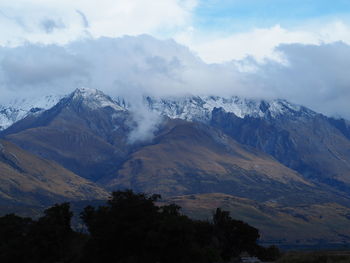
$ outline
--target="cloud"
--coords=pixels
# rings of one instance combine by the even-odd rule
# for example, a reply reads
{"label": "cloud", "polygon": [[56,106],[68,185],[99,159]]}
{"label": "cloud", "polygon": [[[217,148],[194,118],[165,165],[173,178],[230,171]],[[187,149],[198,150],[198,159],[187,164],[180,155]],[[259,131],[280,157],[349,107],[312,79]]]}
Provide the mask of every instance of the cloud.
{"label": "cloud", "polygon": [[79,10],[76,10],[76,12],[80,15],[82,19],[82,23],[84,28],[88,28],[89,26],[89,22],[85,14]]}
{"label": "cloud", "polygon": [[60,29],[65,28],[65,25],[60,21],[56,21],[52,19],[46,18],[47,19],[43,19],[40,23],[42,27],[43,30],[48,34],[52,33],[55,29]]}
{"label": "cloud", "polygon": [[[41,1],[31,0],[13,0],[0,3],[0,22],[2,29],[0,36],[0,105],[16,97],[41,96],[51,94],[65,94],[81,86],[100,89],[110,95],[124,97],[135,105],[132,109],[136,123],[129,140],[134,142],[138,138],[146,139],[153,133],[159,118],[143,108],[141,101],[143,95],[163,96],[200,95],[234,95],[257,98],[284,98],[309,107],[325,114],[350,118],[348,102],[350,101],[350,79],[346,71],[350,66],[350,26],[345,21],[325,19],[287,28],[278,24],[268,27],[255,27],[247,26],[247,32],[231,32],[220,28],[214,33],[198,26],[194,20],[196,9],[199,5],[200,0],[164,0],[160,1],[138,0],[100,0],[96,9],[96,2],[92,0],[78,0],[74,1],[62,0]],[[149,35],[164,37],[171,36],[176,40],[159,40]]]}
{"label": "cloud", "polygon": [[11,0],[0,4],[0,22],[3,26],[0,38],[0,45],[20,45],[25,42],[39,43],[58,43],[63,44],[83,37],[90,36],[97,38],[102,36],[113,37],[125,35],[152,34],[156,34],[161,31],[166,34],[180,29],[190,23],[192,11],[196,5],[196,0],[164,0],[160,1],[138,0],[100,0],[96,6],[96,1],[90,0],[77,0],[73,1],[67,0],[38,1],[32,0]]}
{"label": "cloud", "polygon": [[[319,44],[340,41],[350,44],[350,27],[344,15],[342,20],[334,18],[337,13],[333,9],[329,11],[333,16],[322,18],[313,17],[309,20],[302,18],[296,25],[287,27],[289,23],[284,20],[281,14],[271,14],[273,23],[256,26],[250,19],[248,14],[244,13],[237,18],[227,10],[235,10],[241,6],[246,6],[246,1],[227,1],[171,0],[154,1],[144,0],[100,0],[97,6],[94,0],[78,0],[74,1],[64,0],[39,1],[33,0],[11,0],[0,4],[0,22],[2,29],[0,36],[0,46],[16,46],[27,42],[49,44],[66,44],[72,41],[89,38],[110,37],[114,38],[126,35],[132,35],[149,34],[160,38],[173,37],[177,42],[189,47],[207,63],[220,63],[235,60],[242,60],[249,55],[262,62],[265,58],[280,60],[280,54],[274,50],[278,45],[298,43],[319,45]],[[287,5],[277,5],[278,10],[282,10],[288,14],[290,8],[304,9],[293,5],[291,0]],[[207,20],[216,24],[214,32],[210,30],[211,24],[204,26],[199,23]],[[245,32],[232,31],[232,28],[244,28]],[[277,24],[276,18],[279,18],[283,26]],[[227,16],[228,20],[220,20],[221,16]],[[252,3],[248,3],[247,7],[254,9]],[[211,17],[213,10],[216,15]],[[305,4],[309,9],[310,4]],[[264,5],[259,4],[264,9]],[[202,8],[207,6],[207,10]]]}
{"label": "cloud", "polygon": [[[12,92],[12,97],[28,96],[30,92],[34,96],[39,96],[42,94],[69,92],[74,84],[89,77],[86,70],[89,66],[83,57],[78,57],[70,53],[63,47],[52,45],[44,46],[40,45],[28,44],[20,47],[10,48],[0,48],[0,93],[4,94],[8,94]],[[2,95],[1,102],[7,102],[8,98]]]}
{"label": "cloud", "polygon": [[180,32],[174,37],[178,42],[191,47],[202,59],[208,63],[220,63],[232,60],[241,60],[248,56],[252,56],[261,62],[265,59],[273,59],[281,62],[280,52],[275,48],[282,44],[296,44],[294,43],[305,44],[318,45],[340,41],[350,44],[350,25],[344,22],[336,20],[332,21],[326,21],[314,22],[311,24],[304,24],[303,27],[285,28],[277,24],[268,28],[257,27],[244,32],[232,33],[226,32],[215,35],[192,28],[186,31]]}
{"label": "cloud", "polygon": [[128,142],[132,144],[136,142],[142,142],[149,141],[153,139],[155,133],[158,129],[159,124],[162,122],[162,118],[159,114],[155,112],[151,112],[145,105],[146,104],[141,103],[141,100],[133,100],[137,103],[132,104],[130,110],[132,114],[132,118],[133,122],[130,126],[131,127],[131,131],[128,137]]}
{"label": "cloud", "polygon": [[[28,44],[18,47],[0,48],[0,103],[4,103],[13,97],[28,96],[29,91],[34,97],[55,93],[65,94],[81,86],[85,86],[99,89],[114,97],[121,96],[137,105],[143,95],[161,96],[202,95],[234,95],[257,98],[284,98],[329,115],[339,115],[350,119],[348,104],[350,100],[350,78],[347,71],[350,66],[350,45],[340,42],[314,45],[292,44],[281,45],[275,50],[283,59],[283,64],[271,58],[261,62],[251,57],[240,60],[218,64],[206,64],[188,48],[171,40],[159,40],[147,35],[136,37],[86,39],[73,42],[63,46],[51,45]],[[140,130],[151,128],[140,125]],[[147,119],[144,115],[141,119]]]}
{"label": "cloud", "polygon": [[275,50],[282,54],[287,64],[281,64],[271,60],[265,61],[265,63],[256,66],[257,71],[250,75],[252,82],[258,83],[275,96],[285,98],[300,104],[308,106],[317,111],[328,115],[345,117],[350,119],[349,107],[350,95],[350,76],[348,72],[350,65],[350,46],[342,42],[335,42],[335,43],[316,45],[290,44],[280,46]]}
{"label": "cloud", "polygon": [[2,18],[6,18],[4,19],[8,21],[6,22],[13,22],[17,25],[24,29],[26,29],[26,25],[25,24],[20,16],[11,16],[7,15],[4,11],[0,10],[0,16],[2,16]]}

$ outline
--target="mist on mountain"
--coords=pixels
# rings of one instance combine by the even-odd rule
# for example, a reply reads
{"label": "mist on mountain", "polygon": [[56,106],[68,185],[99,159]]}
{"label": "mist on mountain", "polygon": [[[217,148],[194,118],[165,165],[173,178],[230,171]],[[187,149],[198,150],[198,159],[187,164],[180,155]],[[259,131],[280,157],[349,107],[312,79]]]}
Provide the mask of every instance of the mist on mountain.
{"label": "mist on mountain", "polygon": [[[132,99],[135,105],[143,105],[134,101],[141,99],[143,95],[157,96],[210,95],[226,96],[235,95],[243,97],[265,99],[278,98],[287,99],[298,104],[302,104],[327,115],[349,118],[347,104],[350,94],[346,88],[350,80],[346,70],[348,63],[349,45],[342,43],[311,45],[290,44],[279,46],[276,51],[281,55],[282,61],[268,60],[259,63],[252,58],[218,64],[206,64],[194,52],[172,40],[159,40],[147,35],[142,35],[135,37],[127,36],[116,38],[85,39],[69,43],[64,46],[35,44],[27,44],[16,47],[0,47],[0,74],[1,80],[0,91],[1,95],[0,104],[6,104],[12,99],[22,97],[33,97],[56,94],[66,94],[81,86],[99,89],[114,97],[120,96]],[[144,112],[141,108],[135,112]],[[153,119],[147,115],[145,119]]]}

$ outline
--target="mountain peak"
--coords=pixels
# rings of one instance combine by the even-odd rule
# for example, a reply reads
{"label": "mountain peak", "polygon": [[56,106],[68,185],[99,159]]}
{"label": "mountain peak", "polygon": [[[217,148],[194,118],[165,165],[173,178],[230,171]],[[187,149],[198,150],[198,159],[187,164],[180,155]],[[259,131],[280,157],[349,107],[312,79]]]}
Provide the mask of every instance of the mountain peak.
{"label": "mountain peak", "polygon": [[146,103],[150,108],[151,110],[156,111],[171,118],[178,118],[191,121],[194,120],[206,122],[210,120],[212,111],[216,108],[222,108],[224,111],[234,113],[237,117],[242,118],[248,116],[256,118],[274,118],[290,116],[298,117],[307,116],[314,116],[316,113],[302,106],[294,104],[282,99],[265,100],[241,98],[236,96],[229,97],[209,96],[188,96],[184,97],[178,97],[160,98],[150,97],[146,98]]}
{"label": "mountain peak", "polygon": [[76,88],[72,94],[76,97],[88,97],[95,96],[99,94],[104,94],[102,95],[106,96],[103,92],[96,89],[84,87],[78,87],[80,88]]}
{"label": "mountain peak", "polygon": [[93,109],[108,107],[110,107],[117,111],[126,110],[122,107],[115,101],[110,97],[102,92],[102,91],[95,89],[83,87],[79,87],[68,96],[73,100],[73,101],[81,103],[90,108]]}

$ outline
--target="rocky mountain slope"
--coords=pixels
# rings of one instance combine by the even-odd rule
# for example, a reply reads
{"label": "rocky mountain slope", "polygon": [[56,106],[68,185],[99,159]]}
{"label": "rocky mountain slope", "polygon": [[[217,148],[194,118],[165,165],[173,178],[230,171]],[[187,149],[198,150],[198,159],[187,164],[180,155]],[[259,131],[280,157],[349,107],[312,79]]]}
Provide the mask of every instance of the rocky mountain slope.
{"label": "rocky mountain slope", "polygon": [[31,115],[27,116],[10,127],[3,132],[7,139],[15,143],[21,147],[41,157],[56,161],[68,169],[78,174],[90,179],[95,180],[115,170],[117,165],[124,159],[128,151],[127,137],[125,135],[129,129],[127,124],[128,114],[125,110],[116,104],[111,98],[96,90],[83,89],[79,89],[60,100],[59,103],[50,109],[39,114]]}
{"label": "rocky mountain slope", "polygon": [[282,163],[301,174],[306,178],[318,183],[329,185],[345,192],[350,193],[350,141],[343,133],[332,124],[330,119],[319,114],[312,117],[298,116],[294,116],[287,118],[262,119],[251,117],[239,118],[233,114],[226,112],[221,109],[214,109],[211,121],[211,125],[221,130],[233,138],[242,143],[261,150],[271,155]]}
{"label": "rocky mountain slope", "polygon": [[100,182],[112,189],[123,187],[151,193],[156,192],[169,196],[193,193],[208,193],[217,192],[235,194],[252,198],[258,200],[278,199],[299,193],[312,192],[313,186],[302,178],[299,174],[279,163],[269,156],[250,147],[246,147],[236,142],[230,137],[215,129],[202,124],[176,120],[169,120],[162,127],[151,144],[143,147],[132,153],[116,173]]}
{"label": "rocky mountain slope", "polygon": [[144,99],[145,103],[150,109],[168,117],[200,122],[209,123],[212,117],[212,113],[215,108],[220,109],[226,112],[232,113],[239,118],[251,117],[265,119],[272,119],[280,117],[301,116],[312,117],[318,114],[302,106],[291,103],[285,100],[278,99],[272,100],[265,100],[241,98],[236,96],[229,97],[207,96],[185,96],[183,97],[166,97],[162,98],[148,97]]}
{"label": "rocky mountain slope", "polygon": [[208,97],[202,97],[167,98],[159,99],[149,97],[144,100],[151,109],[171,118],[178,118],[191,121],[205,123],[220,130],[242,144],[251,146],[264,152],[274,157],[281,163],[303,175],[307,179],[317,183],[327,185],[350,194],[350,126],[348,121],[326,117],[302,106],[296,105],[283,100],[266,100],[244,99],[236,97],[225,98],[212,96]]}

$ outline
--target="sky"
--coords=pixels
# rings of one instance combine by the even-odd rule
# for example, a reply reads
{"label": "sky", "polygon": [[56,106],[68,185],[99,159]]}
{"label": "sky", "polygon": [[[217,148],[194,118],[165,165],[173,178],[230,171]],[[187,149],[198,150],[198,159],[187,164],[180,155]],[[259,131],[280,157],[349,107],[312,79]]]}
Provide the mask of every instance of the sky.
{"label": "sky", "polygon": [[284,98],[328,115],[350,118],[349,102],[350,98],[350,75],[347,71],[350,67],[350,1],[340,0],[327,1],[323,0],[103,0],[96,1],[87,0],[1,0],[0,8],[0,103],[4,103],[19,94],[40,94],[68,92],[81,85],[100,89],[112,95],[136,96],[145,93],[159,96],[190,94],[235,95],[262,98]]}

